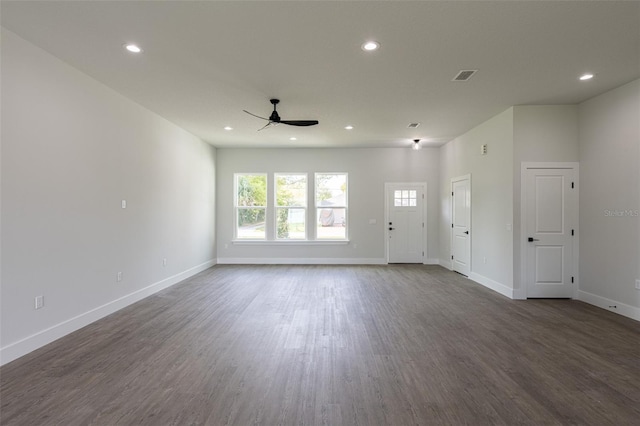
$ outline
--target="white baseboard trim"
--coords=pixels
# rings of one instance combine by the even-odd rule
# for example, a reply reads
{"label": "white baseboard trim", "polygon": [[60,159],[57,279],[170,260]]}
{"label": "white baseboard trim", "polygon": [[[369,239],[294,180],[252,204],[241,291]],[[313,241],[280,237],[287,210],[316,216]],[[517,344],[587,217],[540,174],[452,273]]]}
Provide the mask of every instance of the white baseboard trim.
{"label": "white baseboard trim", "polygon": [[616,313],[640,322],[640,308],[629,305],[584,291],[578,290],[578,300],[585,302],[604,309],[608,311]]}
{"label": "white baseboard trim", "polygon": [[468,278],[484,286],[505,296],[511,299],[514,299],[514,289],[498,282],[478,274],[473,272],[471,272]]}
{"label": "white baseboard trim", "polygon": [[210,260],[173,276],[167,278],[81,314],[43,330],[4,347],[0,348],[0,365],[3,365],[31,352],[119,310],[188,278],[215,265],[215,260]]}
{"label": "white baseboard trim", "polygon": [[[382,258],[217,258],[217,264],[318,264],[331,265],[335,264],[340,265],[361,265],[365,264],[374,265],[378,265],[387,264],[386,259]],[[441,264],[439,259],[428,258],[424,260],[423,265],[437,265]]]}
{"label": "white baseboard trim", "polygon": [[279,264],[283,265],[296,264],[333,265],[363,265],[367,264],[372,265],[387,264],[386,260],[383,258],[217,258],[217,264],[251,264],[255,265],[268,264]]}
{"label": "white baseboard trim", "polygon": [[450,260],[444,260],[440,259],[438,263],[439,263],[439,265],[449,270],[453,270],[452,265]]}

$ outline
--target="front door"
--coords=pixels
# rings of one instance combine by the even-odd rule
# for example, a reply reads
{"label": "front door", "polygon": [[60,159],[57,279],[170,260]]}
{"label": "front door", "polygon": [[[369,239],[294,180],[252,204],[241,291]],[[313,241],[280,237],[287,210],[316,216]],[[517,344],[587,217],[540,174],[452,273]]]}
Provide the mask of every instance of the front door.
{"label": "front door", "polygon": [[524,185],[524,196],[526,213],[525,260],[525,285],[528,298],[572,298],[574,293],[573,277],[574,273],[573,239],[577,220],[577,192],[573,169],[545,169],[531,168],[526,170]]}
{"label": "front door", "polygon": [[424,253],[423,239],[424,231],[423,213],[424,195],[424,184],[387,184],[386,190],[387,204],[387,213],[388,263],[423,263]]}
{"label": "front door", "polygon": [[452,262],[452,269],[466,276],[470,275],[471,241],[471,199],[470,176],[466,176],[455,178],[451,180],[452,194],[452,201],[451,205],[452,213],[452,233],[451,240]]}

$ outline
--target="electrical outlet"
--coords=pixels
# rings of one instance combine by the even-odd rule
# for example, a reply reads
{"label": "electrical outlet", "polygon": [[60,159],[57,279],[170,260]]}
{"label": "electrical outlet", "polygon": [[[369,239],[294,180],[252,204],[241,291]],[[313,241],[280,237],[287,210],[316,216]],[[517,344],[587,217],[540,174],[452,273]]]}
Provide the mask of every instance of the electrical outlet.
{"label": "electrical outlet", "polygon": [[163,267],[166,267],[167,265],[167,259],[165,258],[163,258]]}
{"label": "electrical outlet", "polygon": [[122,272],[118,272],[116,277],[116,281],[119,282],[121,282],[123,278],[123,274]]}
{"label": "electrical outlet", "polygon": [[486,264],[487,262],[487,258],[485,257],[483,257],[483,264]]}
{"label": "electrical outlet", "polygon": [[636,279],[635,282],[635,288],[638,290],[640,290],[640,279]]}
{"label": "electrical outlet", "polygon": [[42,295],[38,296],[36,296],[34,300],[34,306],[36,310],[39,309],[43,308],[44,304],[44,299]]}

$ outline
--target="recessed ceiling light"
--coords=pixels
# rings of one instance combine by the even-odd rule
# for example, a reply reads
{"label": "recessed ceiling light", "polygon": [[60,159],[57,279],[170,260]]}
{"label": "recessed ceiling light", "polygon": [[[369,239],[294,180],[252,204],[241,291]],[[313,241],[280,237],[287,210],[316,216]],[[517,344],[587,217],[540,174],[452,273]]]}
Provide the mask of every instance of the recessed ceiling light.
{"label": "recessed ceiling light", "polygon": [[578,77],[580,78],[578,79],[583,81],[592,79],[594,76],[594,75],[590,73],[586,73]]}
{"label": "recessed ceiling light", "polygon": [[344,129],[348,130],[352,130],[354,127],[352,125],[348,125],[344,127],[346,128]]}
{"label": "recessed ceiling light", "polygon": [[225,126],[224,129],[225,130],[229,131],[232,130],[233,130],[233,128],[229,126]]}
{"label": "recessed ceiling light", "polygon": [[125,44],[124,47],[126,50],[132,53],[142,53],[142,49],[138,46],[134,44]]}
{"label": "recessed ceiling light", "polygon": [[374,41],[368,41],[364,43],[363,43],[361,47],[363,50],[368,51],[374,51],[378,49],[379,49],[380,45],[378,42]]}
{"label": "recessed ceiling light", "polygon": [[291,142],[292,141],[296,141],[298,139],[295,137],[290,137]]}

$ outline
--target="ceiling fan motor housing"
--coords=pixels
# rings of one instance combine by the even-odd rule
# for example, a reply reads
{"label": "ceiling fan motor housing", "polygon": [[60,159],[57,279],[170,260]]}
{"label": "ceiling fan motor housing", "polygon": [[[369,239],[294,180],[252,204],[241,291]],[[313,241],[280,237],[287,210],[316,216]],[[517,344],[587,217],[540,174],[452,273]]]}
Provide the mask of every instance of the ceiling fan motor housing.
{"label": "ceiling fan motor housing", "polygon": [[281,119],[276,110],[276,107],[279,102],[279,100],[277,99],[270,99],[270,103],[274,106],[274,109],[269,118],[270,121],[276,122],[280,122]]}
{"label": "ceiling fan motor housing", "polygon": [[280,118],[277,112],[274,110],[271,114],[269,118],[270,121],[276,122],[280,122],[281,119]]}

